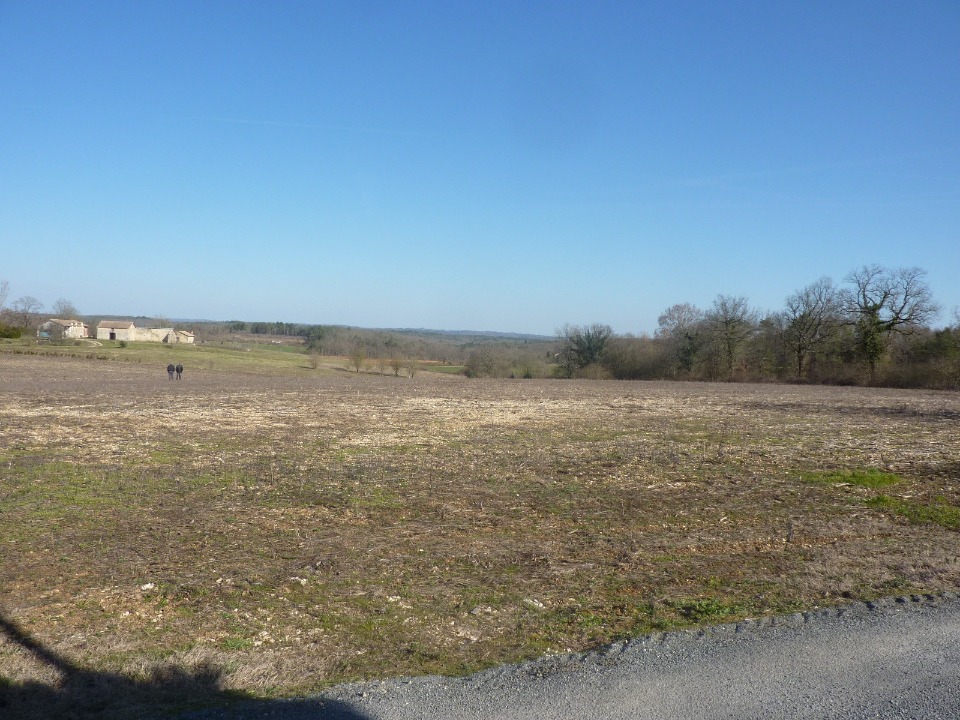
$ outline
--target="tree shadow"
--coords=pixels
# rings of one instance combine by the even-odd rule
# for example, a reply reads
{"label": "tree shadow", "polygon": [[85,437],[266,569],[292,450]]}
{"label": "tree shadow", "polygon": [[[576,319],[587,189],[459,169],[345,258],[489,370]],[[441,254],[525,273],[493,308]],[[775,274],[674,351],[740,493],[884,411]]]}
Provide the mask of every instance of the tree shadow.
{"label": "tree shadow", "polygon": [[7,720],[47,720],[54,718],[73,720],[124,718],[181,718],[185,720],[225,719],[234,716],[250,720],[257,718],[309,718],[313,720],[370,720],[367,716],[340,702],[326,699],[261,700],[246,692],[223,689],[224,670],[210,665],[203,665],[191,671],[180,668],[168,667],[155,671],[147,679],[134,679],[121,674],[95,671],[83,668],[41,644],[16,623],[0,614],[0,638],[18,645],[46,665],[59,672],[60,680],[49,683],[34,681],[14,682],[0,675],[0,718]]}

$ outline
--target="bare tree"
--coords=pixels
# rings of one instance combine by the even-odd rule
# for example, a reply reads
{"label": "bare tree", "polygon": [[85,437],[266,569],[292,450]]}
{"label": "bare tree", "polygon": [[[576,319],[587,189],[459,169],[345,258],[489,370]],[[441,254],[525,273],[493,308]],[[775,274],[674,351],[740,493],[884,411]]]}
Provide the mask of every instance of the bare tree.
{"label": "bare tree", "polygon": [[55,317],[63,319],[75,319],[79,316],[79,312],[72,302],[64,298],[60,298],[52,305],[51,312]]}
{"label": "bare tree", "polygon": [[711,309],[706,315],[706,323],[713,341],[722,359],[723,371],[727,379],[732,379],[737,356],[746,340],[751,336],[757,323],[757,313],[750,307],[746,298],[741,296],[718,295]]}
{"label": "bare tree", "polygon": [[492,348],[488,346],[482,346],[472,351],[468,356],[465,364],[467,376],[472,378],[485,377],[493,377],[497,376],[498,359]]}
{"label": "bare tree", "polygon": [[692,371],[695,359],[703,341],[703,323],[706,315],[702,310],[689,303],[682,303],[671,306],[658,317],[658,328],[654,336],[665,343],[677,369],[684,372]]}
{"label": "bare tree", "polygon": [[940,310],[923,278],[927,272],[917,267],[890,270],[877,265],[865,265],[847,275],[846,281],[853,286],[842,293],[841,299],[848,321],[854,328],[858,353],[868,363],[871,383],[875,380],[876,367],[886,352],[891,334],[910,334],[933,319]]}
{"label": "bare tree", "polygon": [[9,293],[10,286],[8,280],[0,280],[0,311],[2,311]]}
{"label": "bare tree", "polygon": [[35,298],[31,296],[25,296],[14,301],[10,309],[10,316],[15,326],[26,329],[36,324],[38,320],[38,314],[43,310],[43,304]]}
{"label": "bare tree", "polygon": [[406,369],[409,377],[413,378],[421,368],[420,362],[415,358],[408,358],[406,364]]}
{"label": "bare tree", "polygon": [[789,350],[795,362],[796,378],[801,379],[818,350],[830,339],[834,331],[841,324],[841,307],[839,293],[830,278],[824,277],[787,297],[786,308],[780,318],[780,332],[782,340]]}

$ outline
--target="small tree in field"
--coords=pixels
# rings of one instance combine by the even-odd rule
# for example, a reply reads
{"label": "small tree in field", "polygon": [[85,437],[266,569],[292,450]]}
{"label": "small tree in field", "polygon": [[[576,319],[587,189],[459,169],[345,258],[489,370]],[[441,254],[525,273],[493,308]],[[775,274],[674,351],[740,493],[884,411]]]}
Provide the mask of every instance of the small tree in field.
{"label": "small tree in field", "polygon": [[501,360],[491,347],[483,346],[472,351],[469,355],[466,361],[466,374],[470,377],[494,377],[498,376],[499,365],[501,364]]}
{"label": "small tree in field", "polygon": [[366,354],[362,346],[356,345],[349,355],[349,360],[350,364],[355,370],[359,374],[365,363],[366,359]]}
{"label": "small tree in field", "polygon": [[393,357],[389,359],[389,366],[393,373],[395,377],[399,377],[400,373],[404,366],[404,362],[402,358],[398,357]]}

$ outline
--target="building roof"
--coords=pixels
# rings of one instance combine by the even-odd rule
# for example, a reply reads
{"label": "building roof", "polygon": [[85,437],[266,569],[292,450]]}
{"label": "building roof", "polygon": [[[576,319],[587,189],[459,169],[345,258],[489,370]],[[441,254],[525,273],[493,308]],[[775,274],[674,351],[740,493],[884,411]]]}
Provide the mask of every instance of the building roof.
{"label": "building roof", "polygon": [[76,320],[63,319],[55,318],[51,318],[48,322],[57,324],[63,327],[76,327],[78,326],[85,327],[86,325],[80,321]]}
{"label": "building roof", "polygon": [[135,326],[133,322],[127,321],[107,320],[103,320],[96,326],[99,328],[119,328],[128,329]]}

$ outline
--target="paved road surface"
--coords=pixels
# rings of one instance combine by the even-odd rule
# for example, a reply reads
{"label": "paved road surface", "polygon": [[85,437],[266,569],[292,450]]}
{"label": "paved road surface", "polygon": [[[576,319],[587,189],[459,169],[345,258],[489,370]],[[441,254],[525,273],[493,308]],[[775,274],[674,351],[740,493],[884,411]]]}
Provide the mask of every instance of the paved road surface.
{"label": "paved road surface", "polygon": [[488,671],[465,679],[428,678],[396,680],[338,687],[320,699],[252,704],[226,711],[208,711],[184,716],[193,720],[249,720],[272,717],[281,720],[371,720],[456,719],[541,720],[585,718],[683,720],[730,720],[913,718],[920,720],[960,720],[960,595],[901,598],[713,628],[706,631],[660,634],[613,646],[601,652],[554,657]]}

